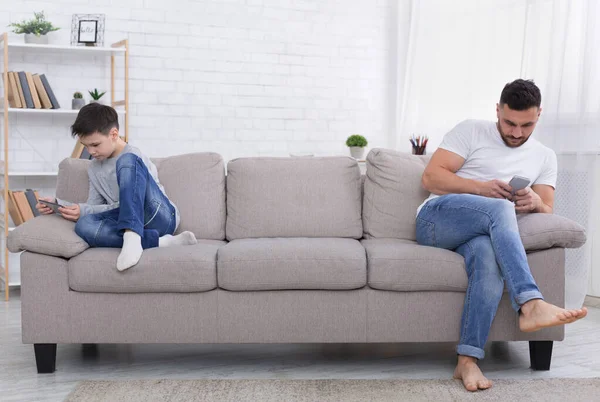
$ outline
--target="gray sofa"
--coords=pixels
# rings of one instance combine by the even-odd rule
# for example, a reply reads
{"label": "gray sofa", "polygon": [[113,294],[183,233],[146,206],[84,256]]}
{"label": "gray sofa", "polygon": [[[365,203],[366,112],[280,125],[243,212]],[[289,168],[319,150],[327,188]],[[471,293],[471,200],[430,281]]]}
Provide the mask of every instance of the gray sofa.
{"label": "gray sofa", "polygon": [[[227,164],[227,177],[222,157],[213,153],[188,154],[155,160],[162,183],[182,213],[179,231],[192,230],[199,240],[198,245],[146,250],[137,266],[120,273],[115,268],[119,249],[91,249],[73,232],[74,224],[56,216],[41,216],[25,223],[9,234],[8,248],[14,252],[25,250],[21,257],[22,341],[34,345],[38,372],[54,372],[57,344],[138,343],[329,343],[432,342],[457,341],[467,279],[462,256],[450,251],[421,246],[415,242],[415,209],[428,195],[419,184],[427,159],[384,149],[373,149],[367,157],[367,173],[362,178],[356,161],[350,157],[276,158],[261,157],[234,159]],[[563,306],[565,248],[582,246],[586,234],[580,225],[559,216],[534,214],[519,217],[520,230],[532,271],[547,301]],[[493,341],[529,341],[533,369],[549,369],[553,341],[563,340],[564,332],[562,326],[533,333],[520,333],[516,316],[505,293],[489,337]],[[86,201],[88,190],[87,161],[67,159],[60,164],[56,196],[76,202]]]}

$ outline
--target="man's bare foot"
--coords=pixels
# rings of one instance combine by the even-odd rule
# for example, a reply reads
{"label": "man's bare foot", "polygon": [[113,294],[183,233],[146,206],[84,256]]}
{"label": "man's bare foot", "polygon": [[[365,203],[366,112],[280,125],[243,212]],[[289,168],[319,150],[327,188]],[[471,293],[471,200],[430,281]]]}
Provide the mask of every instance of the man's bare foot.
{"label": "man's bare foot", "polygon": [[587,315],[587,308],[573,310],[569,310],[561,308],[546,302],[540,299],[535,299],[527,302],[521,306],[521,313],[519,317],[519,325],[522,332],[533,332],[548,327],[567,324],[583,318]]}
{"label": "man's bare foot", "polygon": [[488,389],[494,384],[484,376],[477,364],[477,359],[472,357],[459,355],[457,365],[454,374],[454,378],[462,380],[463,384],[467,390],[473,392],[479,389]]}

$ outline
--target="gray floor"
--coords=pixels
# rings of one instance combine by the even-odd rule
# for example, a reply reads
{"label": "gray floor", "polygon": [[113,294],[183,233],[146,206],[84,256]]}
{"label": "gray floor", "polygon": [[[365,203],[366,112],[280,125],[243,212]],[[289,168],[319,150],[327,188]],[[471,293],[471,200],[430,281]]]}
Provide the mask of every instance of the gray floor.
{"label": "gray floor", "polygon": [[[0,301],[0,401],[61,401],[75,386],[78,381],[90,379],[157,379],[161,378],[184,379],[216,378],[223,379],[328,379],[332,378],[353,379],[446,379],[451,377],[456,359],[452,344],[369,344],[215,345],[99,345],[98,357],[85,356],[80,345],[58,345],[57,370],[54,374],[37,375],[32,345],[22,345],[20,333],[20,300],[17,292],[13,292],[9,302]],[[565,341],[555,343],[551,370],[547,372],[534,372],[529,369],[528,346],[526,342],[494,343],[487,346],[487,357],[481,364],[483,370],[491,379],[564,377],[569,378],[600,377],[600,299],[588,299],[585,304],[591,307],[587,318],[568,327]]]}

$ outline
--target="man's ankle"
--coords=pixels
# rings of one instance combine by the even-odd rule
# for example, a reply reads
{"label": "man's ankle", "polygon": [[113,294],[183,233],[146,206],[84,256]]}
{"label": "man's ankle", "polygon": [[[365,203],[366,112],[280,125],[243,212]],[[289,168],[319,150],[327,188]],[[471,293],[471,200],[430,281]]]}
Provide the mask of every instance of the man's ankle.
{"label": "man's ankle", "polygon": [[472,363],[477,364],[478,360],[477,358],[470,356],[462,355],[458,355],[458,365],[470,364]]}
{"label": "man's ankle", "polygon": [[542,302],[542,299],[533,299],[528,301],[521,305],[520,312],[524,315],[528,315],[535,306],[541,302]]}

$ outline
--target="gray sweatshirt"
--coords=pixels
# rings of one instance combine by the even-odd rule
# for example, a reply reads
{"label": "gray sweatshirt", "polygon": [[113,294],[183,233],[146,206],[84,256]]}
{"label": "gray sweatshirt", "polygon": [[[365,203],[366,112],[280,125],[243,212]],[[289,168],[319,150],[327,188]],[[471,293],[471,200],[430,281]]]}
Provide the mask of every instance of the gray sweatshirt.
{"label": "gray sweatshirt", "polygon": [[[116,157],[106,159],[102,161],[93,159],[88,167],[89,187],[89,193],[87,203],[79,203],[80,211],[80,217],[90,214],[99,213],[119,207],[119,189],[116,172],[116,163],[118,158],[125,153],[132,153],[141,158],[153,178],[164,195],[168,198],[165,192],[164,187],[160,184],[156,167],[152,161],[137,148],[127,144],[121,153]],[[179,225],[180,217],[178,209],[174,203],[170,201],[174,208],[176,213],[176,229]],[[57,202],[63,205],[72,205],[74,204],[64,200],[57,199]]]}

